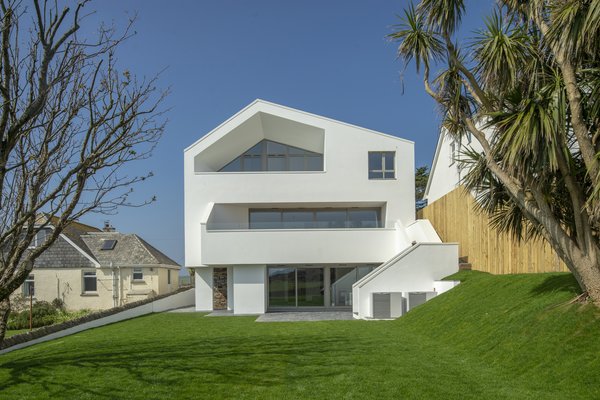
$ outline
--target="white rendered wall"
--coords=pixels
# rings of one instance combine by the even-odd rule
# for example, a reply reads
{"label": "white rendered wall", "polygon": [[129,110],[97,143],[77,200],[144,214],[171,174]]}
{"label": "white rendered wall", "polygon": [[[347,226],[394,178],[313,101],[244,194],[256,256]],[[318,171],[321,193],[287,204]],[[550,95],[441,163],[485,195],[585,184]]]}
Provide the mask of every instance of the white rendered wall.
{"label": "white rendered wall", "polygon": [[414,241],[418,243],[431,243],[442,242],[440,238],[435,230],[431,224],[429,220],[420,219],[422,220],[418,220],[406,227],[406,232],[408,237],[411,242]]}
{"label": "white rendered wall", "polygon": [[213,310],[213,267],[205,267],[203,268],[195,268],[195,305],[197,311],[208,311]]}
{"label": "white rendered wall", "polygon": [[[227,264],[225,260],[235,253],[241,258],[245,253],[237,248],[239,243],[232,240],[222,253],[224,259],[220,260],[213,255],[203,261],[201,248],[207,250],[206,246],[199,246],[202,235],[202,223],[206,222],[206,212],[211,203],[220,204],[259,204],[264,205],[282,203],[329,203],[360,202],[385,203],[387,227],[394,228],[390,221],[399,221],[405,226],[415,221],[414,200],[414,143],[324,118],[264,102],[256,102],[233,119],[226,122],[213,134],[191,146],[184,152],[185,214],[185,263],[188,268],[212,263]],[[324,131],[324,172],[247,172],[229,173],[205,172],[209,165],[216,165],[209,147],[218,144],[220,132],[228,132],[239,127],[242,122],[253,117],[257,112],[272,114],[314,127],[316,131],[307,132],[311,139],[318,138],[318,130]],[[396,151],[396,180],[368,180],[368,151]],[[294,122],[290,132],[285,131],[286,124],[279,123],[278,129],[291,137],[279,139],[299,142],[302,132]],[[253,139],[253,144],[261,138],[253,130],[266,128],[253,121],[252,129],[248,128],[248,133]],[[203,151],[207,151],[207,157],[212,158],[203,165],[196,156]],[[316,247],[312,252],[316,260],[320,250]],[[289,242],[285,246],[291,250],[297,243]],[[277,136],[271,136],[271,140],[279,140]],[[268,132],[278,132],[270,127]],[[219,149],[220,154],[225,154],[225,150]],[[308,144],[316,146],[317,142]]]}
{"label": "white rendered wall", "polygon": [[[428,200],[429,205],[446,194],[458,187],[464,175],[468,172],[468,168],[459,168],[460,163],[453,160],[451,144],[455,141],[442,132],[438,141],[436,152],[430,174],[430,182],[428,182],[428,190],[423,198]],[[455,156],[462,157],[460,153],[468,148],[481,152],[482,148],[478,141],[473,137],[469,143],[468,138],[463,138],[461,143],[456,144],[457,148]]]}
{"label": "white rendered wall", "polygon": [[358,313],[359,318],[372,318],[371,299],[371,293],[418,292],[425,292],[434,291],[435,286],[434,282],[452,274],[458,272],[458,244],[430,243],[420,243],[407,250],[396,260],[387,265],[383,265],[353,285],[353,312]]}
{"label": "white rendered wall", "polygon": [[411,244],[395,229],[304,229],[302,230],[287,230],[203,231],[201,244],[202,248],[201,261],[204,265],[227,264],[272,264],[303,263],[307,264],[320,263],[383,263]]}
{"label": "white rendered wall", "polygon": [[189,290],[172,295],[134,308],[128,309],[118,313],[87,322],[29,341],[15,345],[0,351],[0,355],[22,348],[66,336],[86,330],[102,326],[156,312],[162,312],[174,309],[191,306],[194,300],[194,289]]}
{"label": "white rendered wall", "polygon": [[245,266],[233,266],[233,289],[234,295],[233,308],[235,314],[263,314],[266,310],[266,265],[247,265]]}

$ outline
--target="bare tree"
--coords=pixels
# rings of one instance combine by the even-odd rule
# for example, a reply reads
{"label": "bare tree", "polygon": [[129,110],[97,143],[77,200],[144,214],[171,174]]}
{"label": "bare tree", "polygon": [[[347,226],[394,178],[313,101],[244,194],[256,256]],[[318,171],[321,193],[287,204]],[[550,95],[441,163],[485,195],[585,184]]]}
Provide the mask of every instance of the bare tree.
{"label": "bare tree", "polygon": [[[124,169],[133,161],[149,157],[163,131],[165,121],[160,106],[165,94],[155,87],[156,78],[139,80],[127,71],[116,70],[114,51],[128,36],[131,23],[120,36],[112,29],[101,27],[94,41],[85,40],[78,35],[86,1],[71,9],[50,1],[34,0],[30,5],[18,0],[0,0],[1,15],[0,38],[0,94],[2,103],[0,114],[0,342],[4,336],[10,305],[9,296],[21,285],[32,270],[34,260],[53,243],[68,224],[89,212],[110,212],[123,205],[132,205],[128,198],[134,185],[151,175],[132,176]],[[45,241],[34,248],[29,247],[39,231],[50,226],[52,231]]]}

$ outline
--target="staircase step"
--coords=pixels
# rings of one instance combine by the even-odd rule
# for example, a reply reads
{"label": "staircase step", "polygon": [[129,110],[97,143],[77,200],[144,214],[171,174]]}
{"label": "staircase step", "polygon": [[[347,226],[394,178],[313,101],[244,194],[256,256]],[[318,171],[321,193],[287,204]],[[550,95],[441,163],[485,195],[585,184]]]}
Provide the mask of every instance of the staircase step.
{"label": "staircase step", "polygon": [[468,263],[461,262],[460,264],[459,262],[459,269],[460,271],[465,270],[472,270],[472,266],[471,263],[466,262]]}

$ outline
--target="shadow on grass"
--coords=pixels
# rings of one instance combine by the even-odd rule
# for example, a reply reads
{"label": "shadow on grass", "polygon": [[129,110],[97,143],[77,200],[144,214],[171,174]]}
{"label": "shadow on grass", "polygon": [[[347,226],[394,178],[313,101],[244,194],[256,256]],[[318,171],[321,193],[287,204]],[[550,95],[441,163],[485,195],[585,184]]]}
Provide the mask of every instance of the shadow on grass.
{"label": "shadow on grass", "polygon": [[531,293],[537,295],[559,292],[565,292],[570,293],[574,296],[581,294],[581,290],[576,280],[572,274],[562,274],[558,275],[553,275],[546,278],[543,282],[536,286],[532,288]]}
{"label": "shadow on grass", "polygon": [[294,384],[317,379],[326,380],[345,372],[343,368],[331,368],[331,360],[336,359],[351,368],[350,358],[370,356],[364,348],[372,348],[369,340],[363,338],[357,340],[347,336],[334,336],[325,338],[321,335],[269,337],[251,336],[244,338],[237,336],[212,337],[204,340],[200,337],[183,342],[162,338],[150,339],[142,334],[139,343],[107,343],[101,348],[86,348],[86,343],[82,343],[76,348],[71,347],[69,354],[59,348],[2,364],[0,368],[9,374],[4,381],[14,385],[34,385],[39,389],[35,391],[44,393],[51,398],[82,398],[84,392],[86,398],[128,398],[127,394],[132,388],[122,386],[120,382],[133,382],[141,387],[154,387],[154,396],[173,395],[173,385],[185,385],[184,380],[193,380],[205,387],[212,385],[215,389],[219,386],[245,388],[250,391],[258,391],[285,384],[291,380],[290,374],[293,370]]}

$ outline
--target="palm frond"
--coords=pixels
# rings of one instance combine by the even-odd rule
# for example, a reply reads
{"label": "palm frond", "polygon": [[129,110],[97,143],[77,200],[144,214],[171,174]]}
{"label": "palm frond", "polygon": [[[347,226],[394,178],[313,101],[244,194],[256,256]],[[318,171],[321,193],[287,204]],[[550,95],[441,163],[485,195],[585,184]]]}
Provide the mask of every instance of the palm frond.
{"label": "palm frond", "polygon": [[404,17],[401,17],[401,22],[394,27],[398,29],[387,36],[389,39],[400,42],[397,53],[399,58],[402,58],[406,64],[414,59],[417,71],[418,73],[422,64],[428,67],[431,60],[436,61],[442,57],[444,47],[436,33],[426,27],[424,19],[422,15],[417,13],[412,3],[405,11]]}
{"label": "palm frond", "polygon": [[445,34],[452,35],[460,24],[465,8],[463,0],[422,0],[418,7],[419,14],[427,15],[427,24],[428,26]]}

